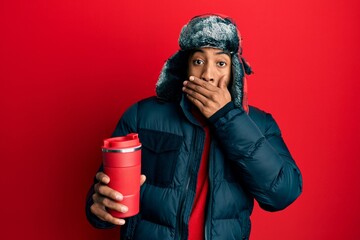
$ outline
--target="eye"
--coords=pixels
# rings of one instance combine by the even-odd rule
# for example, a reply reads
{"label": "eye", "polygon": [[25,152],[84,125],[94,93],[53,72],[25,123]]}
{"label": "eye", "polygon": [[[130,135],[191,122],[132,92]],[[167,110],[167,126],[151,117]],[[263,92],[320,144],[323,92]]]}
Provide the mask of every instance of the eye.
{"label": "eye", "polygon": [[199,65],[204,64],[204,61],[200,59],[197,59],[193,60],[193,62],[194,65]]}
{"label": "eye", "polygon": [[221,61],[216,64],[220,67],[224,67],[228,64],[226,63],[227,62]]}

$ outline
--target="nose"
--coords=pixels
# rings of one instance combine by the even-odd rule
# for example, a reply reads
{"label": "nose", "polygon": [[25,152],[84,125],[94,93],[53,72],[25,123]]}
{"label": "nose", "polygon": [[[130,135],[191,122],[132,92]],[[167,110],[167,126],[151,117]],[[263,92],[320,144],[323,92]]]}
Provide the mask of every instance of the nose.
{"label": "nose", "polygon": [[205,64],[203,68],[202,75],[201,73],[201,78],[202,80],[210,82],[210,81],[214,81],[214,71],[212,67],[209,64]]}

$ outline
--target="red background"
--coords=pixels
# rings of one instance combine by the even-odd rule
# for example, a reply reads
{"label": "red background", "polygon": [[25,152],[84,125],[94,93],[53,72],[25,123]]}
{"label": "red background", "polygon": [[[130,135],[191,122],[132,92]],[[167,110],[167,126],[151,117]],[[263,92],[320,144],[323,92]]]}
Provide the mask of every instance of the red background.
{"label": "red background", "polygon": [[1,239],[88,239],[119,239],[119,230],[95,230],[85,221],[84,206],[86,193],[101,160],[100,149],[102,139],[110,135],[123,111],[135,101],[154,94],[154,86],[164,61],[178,49],[177,38],[182,25],[194,15],[210,12],[222,13],[231,16],[238,24],[244,40],[244,54],[256,73],[249,78],[249,103],[272,113],[280,125],[285,139],[303,173],[304,191],[300,198],[284,212],[266,213],[256,205],[252,218],[253,222],[252,239],[360,239],[358,219],[360,213],[359,172],[359,79],[360,1],[321,0],[235,1],[186,0],[178,1],[100,1],[92,0],[32,1],[10,0],[0,2],[0,103],[1,111],[0,156],[3,170],[1,174]]}

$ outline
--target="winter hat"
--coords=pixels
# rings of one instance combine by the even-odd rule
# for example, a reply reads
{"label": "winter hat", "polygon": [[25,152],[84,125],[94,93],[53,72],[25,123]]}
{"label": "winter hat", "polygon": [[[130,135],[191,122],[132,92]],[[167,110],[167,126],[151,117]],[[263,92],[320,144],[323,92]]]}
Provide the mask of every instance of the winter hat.
{"label": "winter hat", "polygon": [[246,81],[245,74],[251,74],[252,71],[248,63],[242,58],[241,41],[240,35],[235,23],[230,18],[212,14],[207,14],[192,18],[189,23],[182,27],[179,39],[180,50],[172,56],[165,62],[156,85],[156,91],[157,97],[165,101],[179,101],[182,94],[182,82],[187,79],[187,66],[188,58],[193,50],[205,47],[211,47],[221,49],[230,53],[232,62],[232,84],[229,88],[234,104],[238,107],[242,107],[246,111],[248,111]]}

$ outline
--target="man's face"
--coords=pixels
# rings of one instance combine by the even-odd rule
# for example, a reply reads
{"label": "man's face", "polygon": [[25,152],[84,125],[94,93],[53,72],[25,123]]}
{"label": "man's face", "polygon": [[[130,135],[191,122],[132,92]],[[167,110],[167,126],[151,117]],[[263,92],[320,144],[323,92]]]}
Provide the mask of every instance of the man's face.
{"label": "man's face", "polygon": [[231,77],[231,59],[229,54],[220,49],[212,48],[208,47],[206,48],[202,48],[197,50],[189,57],[188,64],[188,76],[194,76],[210,83],[215,86],[218,86],[219,80],[223,78],[225,81],[227,87],[230,83]]}

